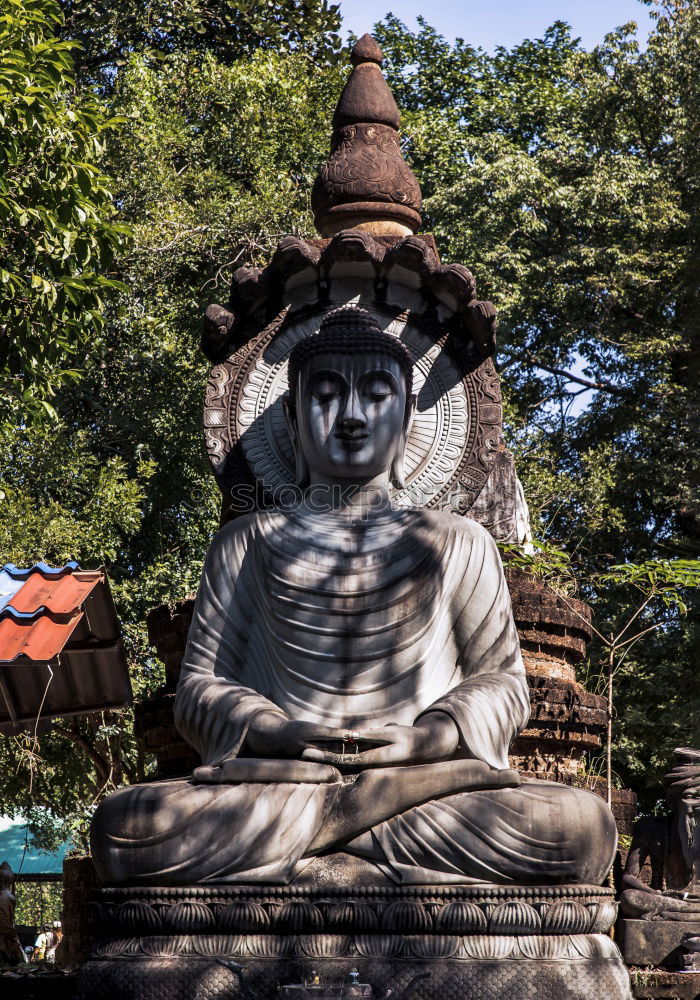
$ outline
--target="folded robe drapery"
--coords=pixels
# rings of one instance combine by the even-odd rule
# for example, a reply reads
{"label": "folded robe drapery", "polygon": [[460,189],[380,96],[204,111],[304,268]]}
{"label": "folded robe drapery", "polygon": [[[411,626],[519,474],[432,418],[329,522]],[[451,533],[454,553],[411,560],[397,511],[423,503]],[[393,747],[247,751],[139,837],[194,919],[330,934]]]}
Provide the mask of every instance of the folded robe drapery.
{"label": "folded robe drapery", "polygon": [[[93,857],[99,876],[106,884],[190,885],[203,882],[288,883],[309,863],[307,849],[336,803],[339,785],[326,783],[285,784],[195,785],[179,780],[128,787],[114,793],[98,808],[93,827]],[[339,849],[373,862],[392,881],[404,884],[498,884],[600,883],[610,868],[618,840],[613,818],[602,799],[587,791],[535,780],[516,788],[462,792],[420,805],[382,823]]]}
{"label": "folded robe drapery", "polygon": [[454,515],[398,508],[352,525],[331,513],[318,518],[303,511],[260,513],[239,519],[217,533],[207,556],[178,687],[175,709],[177,727],[210,765],[239,754],[252,718],[263,711],[326,726],[368,729],[392,723],[410,725],[426,711],[439,710],[452,716],[462,737],[461,753],[506,769],[508,745],[529,719],[529,695],[506,583],[495,542],[479,524]]}
{"label": "folded robe drapery", "polygon": [[[461,736],[457,757],[476,759],[496,768],[507,768],[508,745],[529,719],[529,694],[500,558],[491,536],[478,524],[454,515],[416,510],[391,510],[355,523],[330,513],[319,517],[301,508],[291,512],[258,513],[239,519],[218,532],[207,557],[176,696],[176,725],[209,766],[218,764],[244,751],[247,729],[258,712],[274,712],[285,718],[360,730],[394,723],[410,725],[427,712],[441,711],[452,718]],[[338,783],[292,783],[281,780],[270,784],[192,785],[182,781],[136,786],[113,793],[100,807],[93,823],[93,854],[100,877],[107,883],[186,884],[209,881],[288,882],[307,864],[316,837],[333,816],[339,793]],[[579,790],[541,784],[478,792],[449,788],[435,800],[405,801],[402,810],[334,847],[366,858],[397,882],[599,882],[606,874],[617,843],[612,815],[598,798]]]}

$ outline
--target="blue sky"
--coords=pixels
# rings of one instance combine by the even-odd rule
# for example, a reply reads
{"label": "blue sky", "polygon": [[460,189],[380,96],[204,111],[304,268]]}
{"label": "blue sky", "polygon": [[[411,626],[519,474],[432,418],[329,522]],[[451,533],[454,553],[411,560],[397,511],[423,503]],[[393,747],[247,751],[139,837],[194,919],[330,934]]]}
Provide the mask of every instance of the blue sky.
{"label": "blue sky", "polygon": [[422,13],[430,25],[448,38],[462,37],[470,43],[490,50],[499,44],[510,47],[528,37],[540,37],[548,26],[557,20],[567,21],[588,49],[600,42],[608,31],[630,21],[637,21],[640,42],[644,42],[652,25],[648,7],[637,0],[513,0],[433,0],[429,4],[406,0],[340,0],[344,30],[362,34],[367,31],[390,10],[413,30],[416,26],[415,16]]}

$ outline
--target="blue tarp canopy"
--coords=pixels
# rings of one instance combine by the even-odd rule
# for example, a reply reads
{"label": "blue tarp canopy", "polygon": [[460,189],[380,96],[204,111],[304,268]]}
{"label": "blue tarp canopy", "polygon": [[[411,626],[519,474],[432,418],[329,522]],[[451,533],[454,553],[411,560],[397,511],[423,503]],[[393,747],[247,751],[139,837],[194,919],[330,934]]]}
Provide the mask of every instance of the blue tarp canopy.
{"label": "blue tarp canopy", "polygon": [[63,843],[56,852],[45,852],[32,846],[32,837],[27,827],[26,821],[21,818],[12,819],[0,816],[0,864],[6,860],[15,874],[27,879],[35,878],[40,879],[48,876],[61,877],[63,868],[63,860],[70,846],[69,842]]}

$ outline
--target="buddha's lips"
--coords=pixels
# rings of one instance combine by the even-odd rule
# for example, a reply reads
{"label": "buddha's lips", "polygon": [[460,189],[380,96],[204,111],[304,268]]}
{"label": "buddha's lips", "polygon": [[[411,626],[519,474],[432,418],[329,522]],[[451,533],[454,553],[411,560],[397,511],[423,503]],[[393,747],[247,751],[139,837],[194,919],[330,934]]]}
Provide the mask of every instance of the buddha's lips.
{"label": "buddha's lips", "polygon": [[345,449],[352,451],[360,450],[369,437],[369,433],[363,433],[359,434],[337,434],[335,435],[337,439]]}

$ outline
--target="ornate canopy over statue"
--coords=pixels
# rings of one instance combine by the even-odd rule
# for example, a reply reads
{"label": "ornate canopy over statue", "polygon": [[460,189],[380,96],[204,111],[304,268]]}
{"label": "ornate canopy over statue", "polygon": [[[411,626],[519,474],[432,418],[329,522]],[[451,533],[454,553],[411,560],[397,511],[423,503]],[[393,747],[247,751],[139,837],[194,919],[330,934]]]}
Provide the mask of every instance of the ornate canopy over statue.
{"label": "ornate canopy over statue", "polygon": [[259,485],[274,500],[294,481],[294,459],[281,403],[287,388],[287,361],[293,345],[317,331],[324,317],[343,304],[355,304],[370,311],[383,330],[399,338],[412,356],[417,407],[407,453],[406,490],[395,499],[402,504],[468,510],[484,486],[501,444],[501,397],[498,379],[490,357],[494,349],[495,314],[490,304],[475,300],[473,276],[462,266],[442,267],[430,242],[417,237],[398,239],[392,247],[363,232],[342,232],[330,241],[283,240],[270,266],[251,279],[250,272],[236,272],[233,298],[243,303],[242,286],[249,294],[238,324],[233,324],[227,345],[242,344],[214,367],[206,390],[205,435],[211,463],[224,493],[235,501],[241,486]]}
{"label": "ornate canopy over statue", "polygon": [[[341,306],[353,304],[368,310],[384,330],[402,340],[413,360],[418,402],[406,456],[406,488],[393,498],[400,504],[473,513],[498,539],[516,540],[517,494],[515,473],[502,441],[501,389],[491,358],[495,349],[496,315],[491,302],[477,300],[474,277],[463,264],[442,265],[432,236],[410,234],[419,226],[420,189],[399,148],[399,112],[380,70],[382,54],[372,37],[363,36],[352,51],[353,70],[336,110],[331,155],[314,184],[313,205],[322,239],[284,238],[266,268],[243,267],[234,272],[229,305],[208,307],[201,346],[215,364],[207,387],[204,418],[206,444],[215,474],[224,495],[225,518],[250,508],[251,495],[258,506],[274,505],[294,481],[294,460],[281,404],[287,388],[287,360],[294,343],[318,331],[325,315]],[[483,489],[491,477],[492,489]]]}

